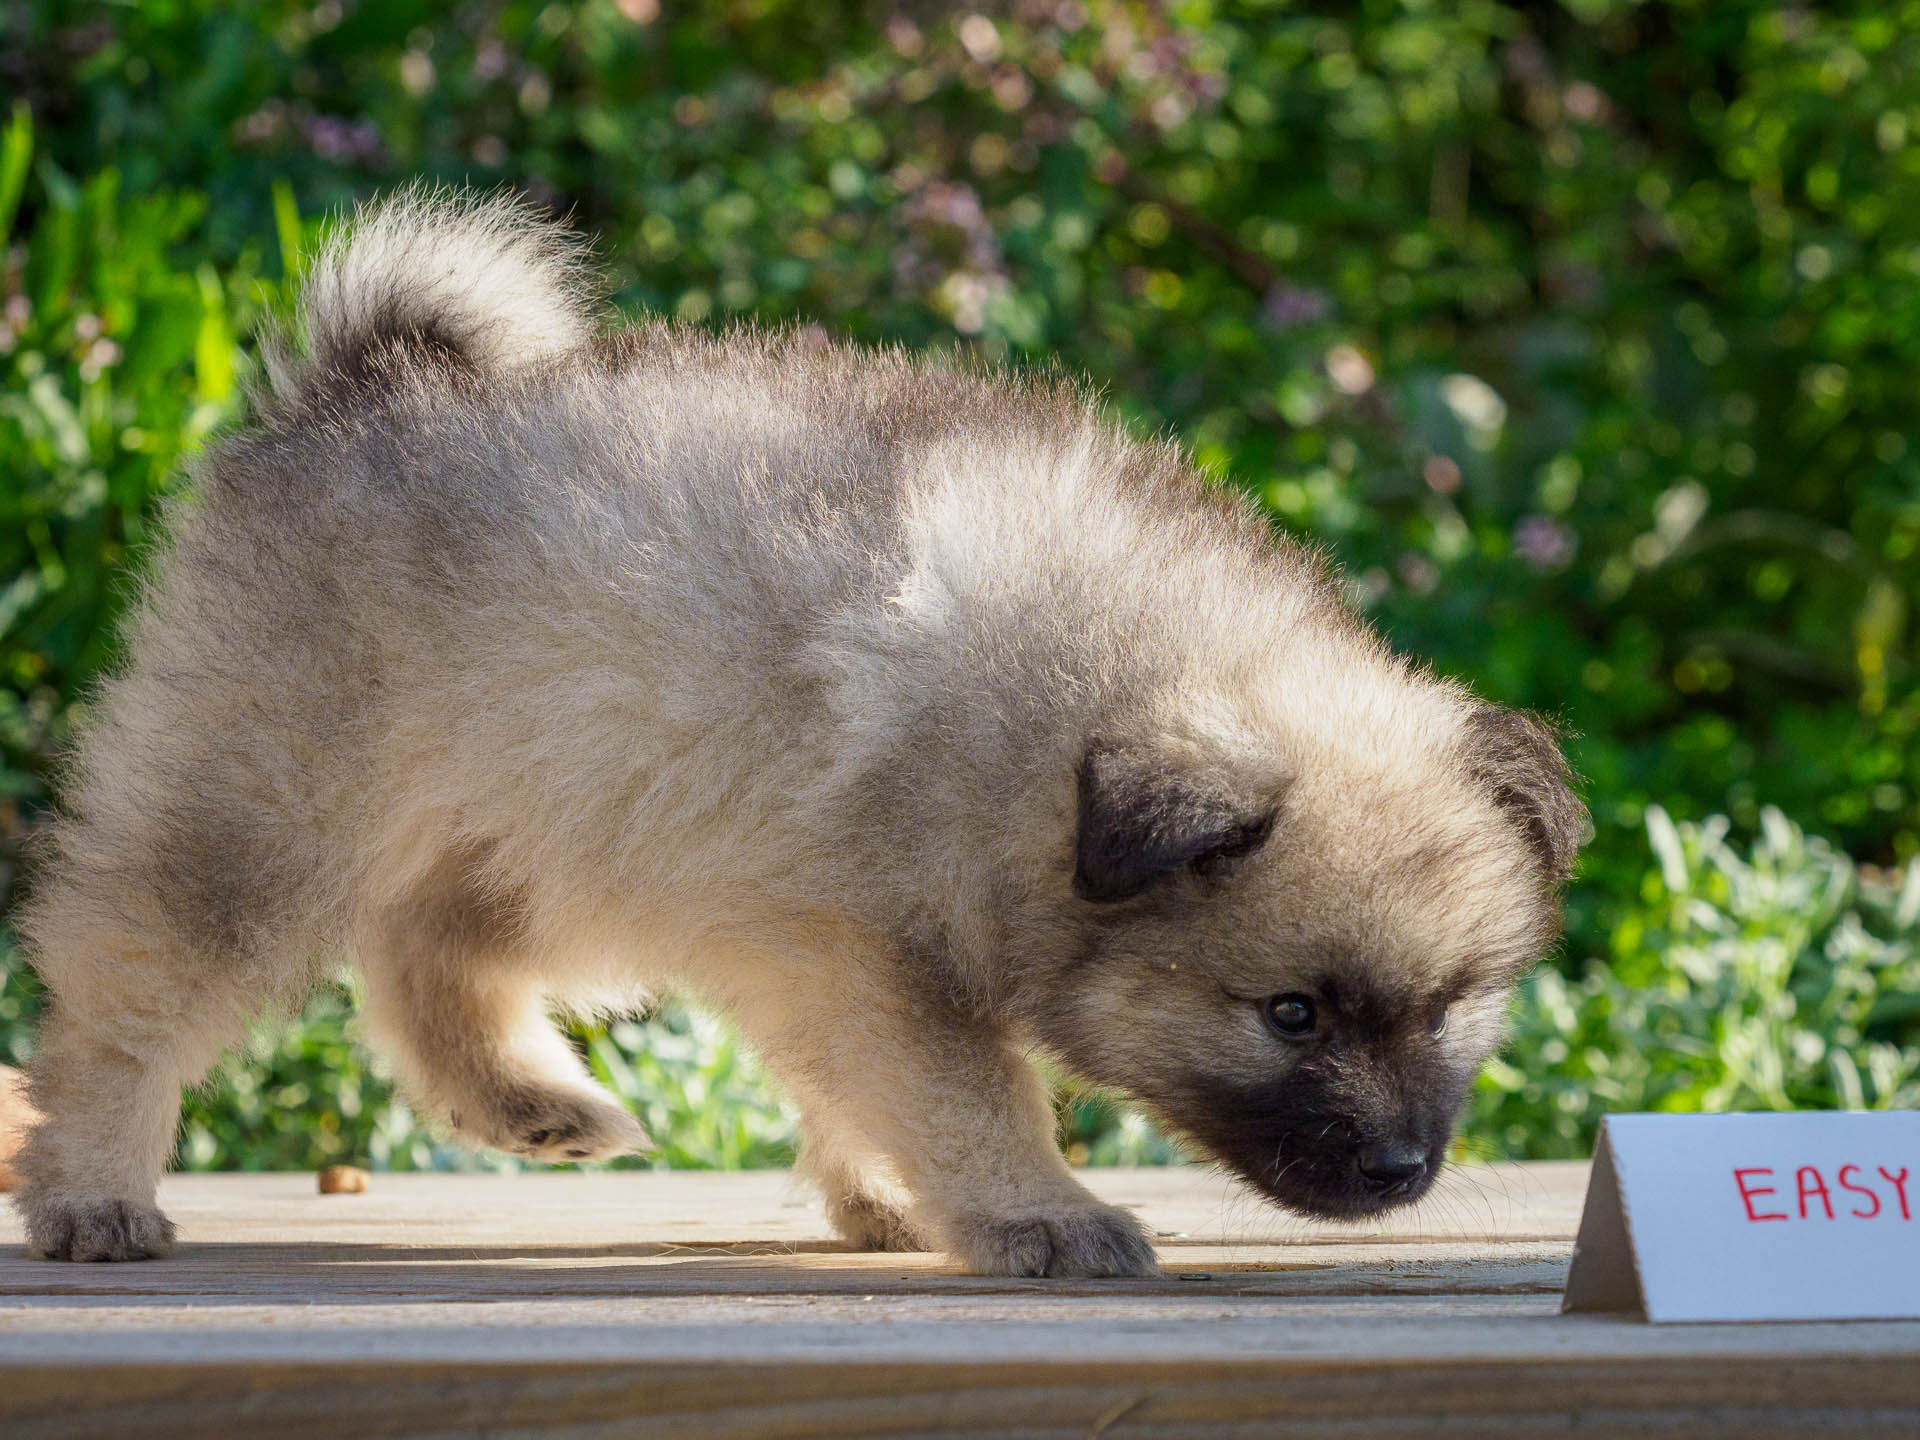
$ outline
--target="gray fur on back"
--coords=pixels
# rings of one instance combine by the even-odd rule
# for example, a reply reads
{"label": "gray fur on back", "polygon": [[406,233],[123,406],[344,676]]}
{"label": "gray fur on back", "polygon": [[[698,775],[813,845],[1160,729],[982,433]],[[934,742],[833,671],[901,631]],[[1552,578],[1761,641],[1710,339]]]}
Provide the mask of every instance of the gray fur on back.
{"label": "gray fur on back", "polygon": [[[482,795],[434,796],[439,824],[482,835],[536,870],[548,839],[592,835],[599,854],[646,871],[698,864],[711,883],[786,883],[840,897],[881,883],[934,929],[952,927],[924,876],[957,868],[923,813],[900,825],[899,794],[942,795],[938,826],[975,834],[1004,825],[1038,771],[1063,774],[1100,724],[1215,670],[1332,642],[1388,676],[1399,670],[1346,616],[1322,570],[1234,498],[1203,484],[1170,448],[1125,437],[1072,382],[985,374],[750,329],[719,337],[655,324],[605,337],[579,326],[572,254],[524,233],[524,213],[498,204],[457,211],[411,196],[362,220],[327,254],[302,306],[312,357],[282,360],[263,423],[223,444],[197,471],[200,509],[179,515],[175,588],[198,576],[248,596],[249,691],[276,657],[300,666],[271,687],[291,700],[281,714],[366,788],[326,799],[352,831],[393,804],[380,754],[397,732],[432,727],[445,760],[500,776],[512,822]],[[728,766],[758,774],[752,823],[791,832],[742,847],[744,816],[708,814],[718,797],[674,770],[676,757],[726,743]],[[403,286],[436,245],[462,257],[491,243],[510,245],[530,293],[502,298],[489,287],[505,264],[435,264],[431,312],[415,311]],[[680,858],[627,856],[636,794],[693,830]],[[539,763],[590,735],[604,744],[586,765]],[[366,235],[396,261],[390,273],[361,257]],[[346,878],[351,854],[333,853],[315,873]],[[487,690],[472,712],[448,701],[478,682]],[[552,337],[578,329],[579,342],[556,355]]]}

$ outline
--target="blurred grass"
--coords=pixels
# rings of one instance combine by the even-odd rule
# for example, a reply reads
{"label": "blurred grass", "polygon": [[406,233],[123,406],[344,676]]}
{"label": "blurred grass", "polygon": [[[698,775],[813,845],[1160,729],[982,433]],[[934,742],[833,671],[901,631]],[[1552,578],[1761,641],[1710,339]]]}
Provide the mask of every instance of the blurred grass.
{"label": "blurred grass", "polygon": [[[321,993],[291,1025],[268,1029],[240,1064],[228,1066],[185,1106],[179,1155],[182,1169],[301,1169],[348,1161],[381,1169],[518,1169],[522,1163],[508,1156],[470,1151],[420,1119],[396,1096],[384,1067],[372,1065],[347,1040],[352,1012],[350,984],[335,984]],[[660,1148],[652,1154],[619,1162],[628,1167],[723,1170],[787,1165],[794,1159],[794,1113],[777,1098],[766,1075],[723,1025],[683,1006],[669,1005],[649,1017],[580,1031],[578,1037],[592,1073],[640,1117]]]}

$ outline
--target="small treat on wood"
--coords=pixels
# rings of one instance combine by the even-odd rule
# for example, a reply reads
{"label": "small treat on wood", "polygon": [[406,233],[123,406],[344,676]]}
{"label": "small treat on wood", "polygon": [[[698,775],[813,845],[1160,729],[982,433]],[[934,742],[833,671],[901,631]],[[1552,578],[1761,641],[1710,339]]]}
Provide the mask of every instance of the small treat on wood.
{"label": "small treat on wood", "polygon": [[38,1118],[26,1101],[24,1077],[11,1067],[0,1066],[0,1192],[10,1190],[18,1184],[18,1177],[11,1163],[32,1123]]}
{"label": "small treat on wood", "polygon": [[369,1184],[369,1173],[361,1168],[345,1165],[333,1165],[324,1168],[318,1172],[318,1189],[321,1194],[350,1193],[365,1193]]}

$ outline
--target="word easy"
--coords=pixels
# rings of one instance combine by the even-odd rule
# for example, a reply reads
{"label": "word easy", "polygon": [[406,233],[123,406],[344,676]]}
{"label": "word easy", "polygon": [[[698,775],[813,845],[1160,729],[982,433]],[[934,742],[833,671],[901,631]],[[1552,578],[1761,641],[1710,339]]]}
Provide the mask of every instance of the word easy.
{"label": "word easy", "polygon": [[1638,1310],[1653,1322],[1920,1319],[1920,1110],[1616,1115],[1603,1119],[1563,1306],[1567,1310]]}
{"label": "word easy", "polygon": [[1770,1166],[1733,1167],[1732,1174],[1748,1222],[1854,1219],[1911,1222],[1913,1217],[1908,1188],[1909,1168],[1903,1166],[1845,1164],[1825,1170],[1815,1165],[1776,1169]]}

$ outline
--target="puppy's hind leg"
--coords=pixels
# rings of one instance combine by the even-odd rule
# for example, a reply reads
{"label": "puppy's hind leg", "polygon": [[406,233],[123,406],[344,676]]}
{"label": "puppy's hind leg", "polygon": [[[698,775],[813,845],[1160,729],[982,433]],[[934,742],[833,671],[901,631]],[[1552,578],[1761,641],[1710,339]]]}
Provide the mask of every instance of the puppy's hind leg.
{"label": "puppy's hind leg", "polygon": [[170,924],[168,913],[142,884],[115,885],[110,896],[86,894],[95,878],[54,869],[26,914],[29,953],[49,990],[49,1004],[27,1072],[30,1098],[41,1116],[16,1162],[23,1182],[14,1199],[24,1218],[29,1251],[38,1258],[84,1261],[140,1260],[164,1255],[173,1248],[174,1228],[155,1204],[157,1182],[173,1149],[181,1089],[198,1082],[258,1011],[268,1008],[271,967],[187,939]]}
{"label": "puppy's hind leg", "polygon": [[474,880],[472,858],[455,853],[440,862],[404,905],[392,907],[367,921],[358,947],[368,990],[364,1017],[370,1040],[394,1061],[408,1096],[470,1140],[486,1146],[553,1163],[591,1161],[652,1147],[640,1123],[591,1077],[546,1013],[544,984],[525,945],[514,908]]}
{"label": "puppy's hind leg", "polygon": [[174,1227],[154,1203],[157,1182],[173,1146],[181,1089],[198,1066],[174,1057],[128,1050],[122,1037],[56,1008],[41,1028],[40,1047],[30,1065],[30,1095],[43,1117],[29,1138],[17,1163],[24,1181],[16,1200],[26,1223],[28,1249],[36,1258],[87,1261],[152,1259],[169,1253],[174,1245]]}

